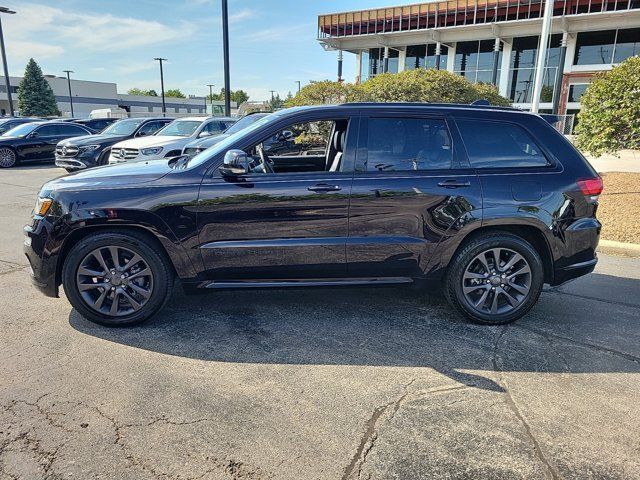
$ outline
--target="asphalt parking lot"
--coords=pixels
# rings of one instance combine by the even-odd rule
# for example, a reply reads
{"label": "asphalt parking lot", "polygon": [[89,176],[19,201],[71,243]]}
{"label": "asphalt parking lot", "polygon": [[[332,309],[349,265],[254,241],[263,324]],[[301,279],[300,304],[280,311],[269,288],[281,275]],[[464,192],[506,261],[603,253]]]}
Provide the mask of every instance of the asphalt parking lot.
{"label": "asphalt parking lot", "polygon": [[640,478],[640,260],[603,256],[595,273],[560,288],[545,291],[537,307],[521,321],[506,327],[480,327],[468,323],[451,311],[440,297],[426,297],[411,289],[345,289],[220,292],[191,298],[177,293],[159,318],[143,326],[129,329],[109,329],[89,323],[72,310],[65,298],[47,299],[30,286],[21,233],[41,184],[65,171],[50,166],[28,166],[0,172],[0,478],[223,479],[552,478],[599,479]]}

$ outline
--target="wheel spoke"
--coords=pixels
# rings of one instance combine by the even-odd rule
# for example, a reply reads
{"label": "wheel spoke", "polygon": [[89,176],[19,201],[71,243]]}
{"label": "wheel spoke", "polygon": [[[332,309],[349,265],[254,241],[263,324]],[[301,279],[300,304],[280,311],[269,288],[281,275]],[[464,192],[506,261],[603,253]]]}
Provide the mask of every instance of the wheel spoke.
{"label": "wheel spoke", "polygon": [[493,293],[494,291],[492,302],[491,301],[490,313],[494,314],[497,313],[498,307],[498,290],[494,290]]}
{"label": "wheel spoke", "polygon": [[109,271],[109,269],[102,254],[100,249],[96,249],[92,254],[104,270],[104,274],[105,273]]}
{"label": "wheel spoke", "polygon": [[528,286],[521,285],[514,283],[510,283],[509,286],[521,294],[524,295],[528,294],[529,290]]}
{"label": "wheel spoke", "polygon": [[510,293],[505,290],[501,288],[499,293],[503,294],[511,306],[513,307],[517,306],[520,302],[519,300],[512,296],[511,295]]}
{"label": "wheel spoke", "polygon": [[80,275],[94,277],[102,278],[103,277],[105,272],[93,270],[83,266],[81,266],[78,270],[78,274]]}
{"label": "wheel spoke", "polygon": [[504,266],[501,271],[507,271],[518,263],[519,261],[525,259],[520,255],[521,254],[515,253],[514,254]]}
{"label": "wheel spoke", "polygon": [[134,254],[134,255],[124,266],[122,270],[125,272],[129,271],[133,266],[142,260],[142,258],[138,254]]}
{"label": "wheel spoke", "polygon": [[95,309],[100,310],[103,304],[105,299],[109,293],[109,289],[105,289],[101,294],[97,300],[95,301],[94,306]]}
{"label": "wheel spoke", "polygon": [[142,270],[128,277],[128,278],[130,281],[141,277],[150,275],[151,273],[150,269],[147,267]]}
{"label": "wheel spoke", "polygon": [[497,271],[501,271],[500,266],[501,249],[499,248],[493,248],[492,251],[494,259],[494,269]]}
{"label": "wheel spoke", "polygon": [[117,315],[119,306],[119,302],[120,292],[116,290],[114,294],[109,314],[113,316]]}
{"label": "wheel spoke", "polygon": [[146,299],[148,299],[151,295],[151,291],[150,291],[139,286],[134,283],[130,283],[128,286]]}
{"label": "wheel spoke", "polygon": [[109,246],[109,250],[112,260],[114,267],[116,270],[120,270],[120,266],[119,255],[118,247],[114,246]]}
{"label": "wheel spoke", "polygon": [[468,271],[466,271],[464,275],[464,279],[486,279],[487,277],[487,275],[485,274],[481,274]]}
{"label": "wheel spoke", "polygon": [[529,273],[531,272],[530,268],[527,263],[515,272],[511,273],[508,277],[509,280],[513,279],[517,276]]}
{"label": "wheel spoke", "polygon": [[475,304],[475,307],[481,309],[483,308],[490,291],[491,290],[487,287],[481,296]]}
{"label": "wheel spoke", "polygon": [[482,264],[484,268],[488,275],[490,273],[490,269],[488,264],[486,256],[486,251],[475,258]]}
{"label": "wheel spoke", "polygon": [[83,283],[78,285],[80,291],[86,291],[98,288],[103,288],[108,289],[109,285],[105,283]]}

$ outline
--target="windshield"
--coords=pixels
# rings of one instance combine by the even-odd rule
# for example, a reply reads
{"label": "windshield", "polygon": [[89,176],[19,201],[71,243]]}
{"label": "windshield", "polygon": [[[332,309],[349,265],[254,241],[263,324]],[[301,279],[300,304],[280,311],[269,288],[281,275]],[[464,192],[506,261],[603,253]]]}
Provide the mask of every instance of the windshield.
{"label": "windshield", "polygon": [[187,137],[192,135],[196,130],[204,121],[192,120],[175,120],[162,129],[155,134],[158,136],[178,136]]}
{"label": "windshield", "polygon": [[33,131],[39,124],[28,123],[28,124],[19,125],[5,132],[2,136],[13,137],[22,137],[27,135]]}
{"label": "windshield", "polygon": [[[233,134],[206,150],[193,157],[189,161],[188,166],[192,167],[200,165],[221,152],[226,150],[234,143],[245,135],[250,133],[260,128],[271,121],[276,118],[276,115],[268,115],[252,122],[241,131]],[[234,126],[241,122],[242,120],[237,123]],[[229,132],[230,129],[226,131]]]}
{"label": "windshield", "polygon": [[244,129],[250,125],[253,124],[262,118],[265,118],[266,115],[256,114],[246,116],[239,120],[224,132],[226,134],[234,134]]}
{"label": "windshield", "polygon": [[130,120],[121,120],[117,121],[109,126],[100,133],[106,135],[131,135],[141,123],[143,123],[144,119],[132,119]]}

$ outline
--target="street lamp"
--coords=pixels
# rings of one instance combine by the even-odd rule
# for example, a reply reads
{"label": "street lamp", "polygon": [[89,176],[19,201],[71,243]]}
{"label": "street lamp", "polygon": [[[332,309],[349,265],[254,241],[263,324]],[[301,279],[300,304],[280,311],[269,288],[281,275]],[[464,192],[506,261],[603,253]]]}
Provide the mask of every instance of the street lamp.
{"label": "street lamp", "polygon": [[161,88],[162,108],[163,116],[166,116],[165,95],[164,87],[163,72],[163,62],[168,60],[165,58],[157,57],[153,60],[159,61],[160,71]]}
{"label": "street lamp", "polygon": [[230,116],[231,112],[230,102],[231,102],[230,78],[229,65],[229,37],[228,14],[228,4],[227,0],[222,0],[222,11],[223,33],[223,49],[224,71],[224,88],[225,96],[224,94],[225,108],[225,116]]}
{"label": "street lamp", "polygon": [[301,88],[301,81],[296,81],[296,82],[298,86],[298,93],[300,92]]}
{"label": "street lamp", "polygon": [[65,72],[67,76],[68,84],[69,99],[70,103],[71,116],[73,119],[74,115],[74,112],[72,95],[70,77],[70,73],[74,73],[74,71],[69,70],[65,70],[62,72]]}
{"label": "street lamp", "polygon": [[208,88],[209,86],[210,94],[210,98],[209,96],[211,107],[211,113],[213,116],[213,98],[212,89],[214,85],[215,84],[207,84]]}
{"label": "street lamp", "polygon": [[[0,21],[0,47],[2,54],[5,80],[7,92],[7,96],[9,107],[10,116],[14,117],[14,110],[12,101],[10,81],[8,70],[6,53],[2,28],[1,19]],[[11,10],[6,7],[0,7],[0,14],[4,13],[9,14],[15,14],[16,12]]]}

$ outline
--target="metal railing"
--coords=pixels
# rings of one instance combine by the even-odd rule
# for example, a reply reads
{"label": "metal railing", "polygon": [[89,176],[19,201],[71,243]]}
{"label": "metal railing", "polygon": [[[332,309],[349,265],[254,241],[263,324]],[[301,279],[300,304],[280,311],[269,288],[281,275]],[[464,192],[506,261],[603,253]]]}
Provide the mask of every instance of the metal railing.
{"label": "metal railing", "polygon": [[[399,32],[465,25],[485,24],[505,21],[535,19],[543,17],[544,1],[540,0],[453,0],[424,3],[395,7],[355,11],[322,15],[318,16],[318,38],[340,37]],[[640,0],[560,0],[554,2],[553,16],[558,16],[621,10],[640,9]]]}

